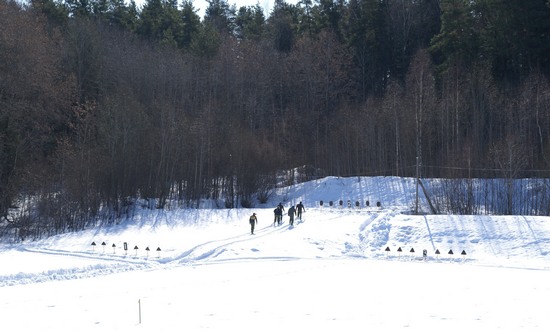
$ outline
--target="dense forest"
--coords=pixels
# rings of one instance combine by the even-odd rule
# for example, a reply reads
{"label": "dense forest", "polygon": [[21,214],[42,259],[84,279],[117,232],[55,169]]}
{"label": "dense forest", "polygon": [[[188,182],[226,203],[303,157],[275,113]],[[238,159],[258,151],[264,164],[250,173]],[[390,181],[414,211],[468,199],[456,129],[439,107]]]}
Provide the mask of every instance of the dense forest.
{"label": "dense forest", "polygon": [[550,178],[550,0],[302,0],[296,4],[277,0],[268,14],[258,5],[237,8],[225,0],[210,0],[202,18],[191,0],[147,0],[140,6],[120,0],[0,0],[0,225],[25,237],[77,230],[125,215],[137,199],[150,202],[149,208],[198,207],[202,199],[213,199],[228,208],[251,206],[253,197],[264,199],[278,182],[280,169],[296,169],[286,180],[298,181],[327,176],[418,176],[422,178]]}

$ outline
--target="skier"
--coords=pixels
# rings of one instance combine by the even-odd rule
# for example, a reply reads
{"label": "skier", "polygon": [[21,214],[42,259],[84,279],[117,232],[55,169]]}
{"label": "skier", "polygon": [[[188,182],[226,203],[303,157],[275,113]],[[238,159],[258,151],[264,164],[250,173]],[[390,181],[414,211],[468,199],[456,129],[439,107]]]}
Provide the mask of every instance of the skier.
{"label": "skier", "polygon": [[251,234],[254,234],[254,230],[255,226],[256,225],[258,221],[255,213],[254,213],[250,216],[249,221],[251,228]]}
{"label": "skier", "polygon": [[281,209],[282,212],[286,211],[285,210],[284,205],[283,207],[282,203],[279,203],[277,207]]}
{"label": "skier", "polygon": [[274,210],[274,221],[273,226],[275,227],[277,225],[278,217],[278,208],[277,206]]}
{"label": "skier", "polygon": [[301,221],[302,219],[302,212],[305,212],[305,208],[301,201],[300,201],[298,205],[296,206],[297,212],[297,219],[298,217]]}
{"label": "skier", "polygon": [[275,216],[274,225],[275,226],[276,224],[281,225],[282,221],[282,209],[278,206],[277,206],[274,211]]}
{"label": "skier", "polygon": [[293,226],[294,221],[294,217],[296,213],[295,207],[293,206],[291,206],[288,211],[288,214],[290,218],[289,221],[290,226]]}

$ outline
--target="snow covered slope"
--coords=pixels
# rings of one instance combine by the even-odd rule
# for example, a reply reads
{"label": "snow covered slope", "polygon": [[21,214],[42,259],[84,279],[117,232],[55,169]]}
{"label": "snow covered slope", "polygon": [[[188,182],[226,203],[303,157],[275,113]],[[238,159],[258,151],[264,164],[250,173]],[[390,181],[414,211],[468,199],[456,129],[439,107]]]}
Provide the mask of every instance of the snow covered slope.
{"label": "snow covered slope", "polygon": [[[277,190],[268,204],[251,209],[217,210],[204,209],[167,211],[143,210],[133,219],[112,227],[65,234],[34,242],[0,246],[0,326],[4,329],[55,331],[92,330],[270,330],[383,330],[496,330],[549,330],[550,318],[543,303],[550,294],[550,217],[495,216],[411,215],[414,187],[412,179],[381,178],[327,178]],[[303,200],[306,208],[303,219],[290,228],[287,215],[282,226],[273,226],[273,207],[281,201],[287,208]],[[248,218],[254,211],[260,220],[254,235],[250,234]]]}
{"label": "snow covered slope", "polygon": [[[378,177],[359,180],[355,178],[327,178],[281,189],[273,196],[270,203],[253,209],[213,210],[180,210],[171,212],[144,210],[134,219],[114,227],[60,235],[40,241],[2,247],[0,251],[0,286],[95,276],[133,270],[165,268],[176,265],[188,265],[264,259],[273,260],[353,258],[380,259],[422,259],[424,249],[429,262],[457,262],[484,265],[509,266],[523,266],[546,269],[550,267],[550,218],[531,216],[483,216],[413,215],[409,213],[414,187],[410,179]],[[288,227],[288,216],[283,217],[287,222],[282,226],[273,226],[273,206],[282,201],[287,208],[300,201],[305,203],[304,222],[297,221],[294,228]],[[253,211],[258,214],[259,224],[254,236],[249,235],[248,217]],[[365,207],[365,201],[370,201],[370,207]],[[376,207],[376,202],[381,202],[381,207]]]}

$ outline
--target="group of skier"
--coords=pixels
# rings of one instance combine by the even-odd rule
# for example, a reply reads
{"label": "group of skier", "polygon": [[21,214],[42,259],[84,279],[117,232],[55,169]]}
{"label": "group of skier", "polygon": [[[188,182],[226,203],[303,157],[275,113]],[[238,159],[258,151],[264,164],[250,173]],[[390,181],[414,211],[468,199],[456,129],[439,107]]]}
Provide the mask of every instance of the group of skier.
{"label": "group of skier", "polygon": [[[287,214],[289,217],[289,225],[293,227],[295,217],[296,215],[298,219],[302,220],[302,213],[305,212],[305,208],[301,201],[295,206],[291,206],[288,210]],[[283,213],[285,209],[281,202],[280,202],[274,210],[274,226],[283,224]],[[254,234],[254,230],[255,226],[258,222],[257,217],[254,212],[250,217],[249,221],[251,228],[251,234]]]}

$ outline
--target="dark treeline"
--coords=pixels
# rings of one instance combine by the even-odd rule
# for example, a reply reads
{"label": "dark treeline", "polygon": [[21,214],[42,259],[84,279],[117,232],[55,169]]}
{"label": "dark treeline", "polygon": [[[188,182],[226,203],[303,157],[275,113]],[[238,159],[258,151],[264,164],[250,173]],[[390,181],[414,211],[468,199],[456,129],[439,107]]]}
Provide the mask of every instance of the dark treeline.
{"label": "dark treeline", "polygon": [[255,192],[264,198],[275,183],[279,169],[299,169],[304,178],[331,175],[343,176],[374,175],[417,176],[451,178],[493,178],[548,177],[550,170],[550,4],[544,0],[304,0],[295,5],[278,0],[268,15],[258,6],[236,8],[224,0],[211,0],[202,19],[190,0],[147,0],[141,7],[119,0],[32,0],[24,5],[10,0],[0,0],[0,213],[3,223],[25,235],[31,230],[42,234],[79,229],[124,215],[137,197],[150,202],[152,208],[169,208],[171,203],[196,208],[203,197],[222,202],[220,207],[250,206]]}

